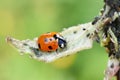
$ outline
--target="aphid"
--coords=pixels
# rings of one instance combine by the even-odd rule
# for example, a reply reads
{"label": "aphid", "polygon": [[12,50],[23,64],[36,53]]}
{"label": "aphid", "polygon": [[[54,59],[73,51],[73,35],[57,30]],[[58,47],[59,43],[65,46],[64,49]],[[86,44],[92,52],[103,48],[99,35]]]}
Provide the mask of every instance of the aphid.
{"label": "aphid", "polygon": [[57,51],[58,49],[59,48],[64,49],[66,46],[67,42],[66,41],[59,33],[55,32],[51,32],[49,33],[43,34],[39,37],[37,42],[38,44],[39,49],[42,51],[49,52],[53,51]]}

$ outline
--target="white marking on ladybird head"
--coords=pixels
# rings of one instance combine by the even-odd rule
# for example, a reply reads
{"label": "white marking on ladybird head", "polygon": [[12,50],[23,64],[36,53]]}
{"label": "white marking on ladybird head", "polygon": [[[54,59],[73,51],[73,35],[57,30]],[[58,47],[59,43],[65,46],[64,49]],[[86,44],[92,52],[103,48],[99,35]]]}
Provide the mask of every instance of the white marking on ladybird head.
{"label": "white marking on ladybird head", "polygon": [[61,44],[61,47],[64,48],[64,44]]}

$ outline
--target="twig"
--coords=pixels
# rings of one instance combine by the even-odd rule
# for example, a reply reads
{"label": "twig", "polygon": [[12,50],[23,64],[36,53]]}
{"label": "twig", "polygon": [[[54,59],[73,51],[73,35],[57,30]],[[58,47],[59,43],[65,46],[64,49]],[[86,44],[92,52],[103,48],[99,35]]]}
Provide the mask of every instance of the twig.
{"label": "twig", "polygon": [[117,72],[118,72],[120,67],[119,66],[119,62],[117,58],[116,60],[116,58],[112,56],[110,59],[109,57],[107,69],[105,71],[105,75],[104,80],[111,80],[113,76],[115,76]]}

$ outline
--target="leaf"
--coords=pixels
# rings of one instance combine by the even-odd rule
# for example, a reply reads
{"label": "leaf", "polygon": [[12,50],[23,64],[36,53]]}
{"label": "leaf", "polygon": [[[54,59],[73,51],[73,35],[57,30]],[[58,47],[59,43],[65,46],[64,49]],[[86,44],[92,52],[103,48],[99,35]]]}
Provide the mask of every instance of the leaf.
{"label": "leaf", "polygon": [[38,49],[37,40],[37,38],[36,38],[32,40],[27,39],[25,40],[21,40],[21,41],[9,36],[8,38],[7,36],[7,42],[8,42],[15,47],[23,54],[27,53],[28,54],[33,58],[38,60],[40,61],[51,62],[62,57],[63,57],[74,54],[82,50],[88,49],[92,48],[93,38],[92,39],[93,33],[94,28],[91,23],[85,23],[87,24],[83,24],[76,26],[74,26],[64,30],[65,31],[60,32],[61,35],[66,39],[67,43],[67,47],[64,49],[58,49],[58,51],[48,52],[43,52]]}

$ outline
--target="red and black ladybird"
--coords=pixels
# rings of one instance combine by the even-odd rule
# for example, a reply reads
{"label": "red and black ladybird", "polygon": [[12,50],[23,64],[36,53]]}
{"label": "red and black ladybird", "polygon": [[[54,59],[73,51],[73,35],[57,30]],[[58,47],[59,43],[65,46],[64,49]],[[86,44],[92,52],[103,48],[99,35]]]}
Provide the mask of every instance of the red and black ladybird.
{"label": "red and black ladybird", "polygon": [[66,46],[66,41],[63,37],[63,35],[62,37],[59,33],[55,32],[51,32],[49,33],[43,34],[39,37],[37,42],[40,50],[43,51],[47,52],[56,51],[58,50],[58,48],[64,49]]}

